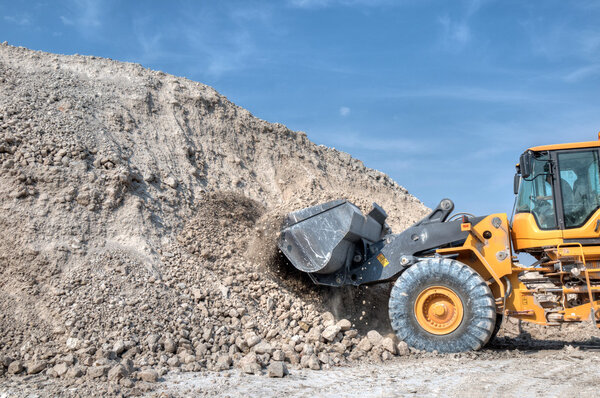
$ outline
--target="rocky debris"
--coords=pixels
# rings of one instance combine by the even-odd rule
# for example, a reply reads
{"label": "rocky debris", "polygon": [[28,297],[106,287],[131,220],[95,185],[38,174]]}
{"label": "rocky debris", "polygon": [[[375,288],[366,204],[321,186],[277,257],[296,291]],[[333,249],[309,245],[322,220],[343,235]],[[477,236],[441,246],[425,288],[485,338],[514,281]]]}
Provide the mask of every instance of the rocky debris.
{"label": "rocky debris", "polygon": [[381,295],[375,287],[347,292],[321,289],[288,268],[275,245],[283,214],[293,210],[344,196],[367,212],[375,200],[387,210],[391,227],[399,231],[421,218],[428,209],[389,177],[336,150],[313,144],[303,133],[260,120],[205,85],[129,64],[94,57],[54,55],[0,44],[0,290],[0,378],[17,377],[26,370],[32,377],[53,377],[55,383],[75,383],[81,380],[110,385],[112,393],[155,381],[166,372],[241,369],[247,373],[269,373],[269,366],[321,368],[348,364],[354,360],[352,354],[365,348],[360,330],[366,331],[379,316],[370,306]]}

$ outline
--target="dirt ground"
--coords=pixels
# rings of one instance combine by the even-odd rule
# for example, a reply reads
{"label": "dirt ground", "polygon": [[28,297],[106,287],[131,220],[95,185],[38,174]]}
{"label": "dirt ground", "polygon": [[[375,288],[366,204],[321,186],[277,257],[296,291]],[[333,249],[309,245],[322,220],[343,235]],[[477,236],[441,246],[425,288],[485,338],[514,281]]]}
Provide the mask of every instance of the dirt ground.
{"label": "dirt ground", "polygon": [[[582,348],[566,345],[561,348],[536,350],[503,350],[496,348],[473,353],[438,356],[428,355],[421,357],[400,357],[384,363],[358,363],[353,366],[316,371],[308,369],[291,369],[289,375],[282,379],[269,378],[265,376],[247,375],[237,369],[221,372],[168,373],[151,391],[140,391],[139,395],[150,397],[187,397],[191,396],[216,397],[349,397],[427,397],[431,396],[458,397],[563,397],[596,396],[599,385],[598,374],[600,367],[600,346],[586,346]],[[46,395],[40,387],[53,380],[41,380],[38,375],[38,381],[30,380],[26,384],[7,380],[0,384],[0,398],[11,397],[41,397]],[[71,393],[76,393],[76,387],[68,387]]]}
{"label": "dirt ground", "polygon": [[487,350],[470,357],[461,355],[424,358],[400,358],[382,364],[360,364],[350,367],[318,371],[312,371],[308,369],[294,370],[285,379],[272,379],[264,377],[249,376],[235,370],[224,373],[215,372],[176,374],[167,375],[160,389],[149,396],[218,396],[233,397],[246,396],[277,397],[402,397],[420,396],[471,397],[504,397],[508,396],[531,397],[561,397],[596,396],[599,387],[598,374],[600,367],[600,345],[593,349],[582,350],[567,348],[552,350],[512,351],[503,356],[501,351]]}

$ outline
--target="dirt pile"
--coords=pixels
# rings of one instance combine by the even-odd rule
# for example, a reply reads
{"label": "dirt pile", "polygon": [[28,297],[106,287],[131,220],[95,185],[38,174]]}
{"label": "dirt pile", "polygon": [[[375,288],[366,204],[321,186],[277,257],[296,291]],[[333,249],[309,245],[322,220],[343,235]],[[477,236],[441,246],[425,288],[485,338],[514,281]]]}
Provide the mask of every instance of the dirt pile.
{"label": "dirt pile", "polygon": [[[418,200],[384,174],[368,168],[345,153],[311,143],[304,134],[256,118],[205,85],[126,63],[86,56],[66,56],[37,52],[4,44],[0,46],[0,310],[0,374],[43,373],[66,384],[105,380],[129,389],[139,380],[152,381],[170,369],[195,370],[240,366],[250,372],[271,366],[269,373],[280,374],[279,363],[316,368],[333,365],[374,352],[373,357],[384,358],[398,349],[376,334],[360,340],[356,328],[369,328],[367,316],[361,318],[361,296],[347,291],[330,302],[321,300],[329,293],[284,276],[289,272],[273,247],[280,217],[286,212],[343,196],[367,211],[374,200],[388,210],[391,228],[400,231],[424,215],[427,210]],[[349,313],[337,312],[338,320],[324,310],[340,311],[339,301],[349,299],[358,306]],[[354,325],[339,318],[354,315]]]}

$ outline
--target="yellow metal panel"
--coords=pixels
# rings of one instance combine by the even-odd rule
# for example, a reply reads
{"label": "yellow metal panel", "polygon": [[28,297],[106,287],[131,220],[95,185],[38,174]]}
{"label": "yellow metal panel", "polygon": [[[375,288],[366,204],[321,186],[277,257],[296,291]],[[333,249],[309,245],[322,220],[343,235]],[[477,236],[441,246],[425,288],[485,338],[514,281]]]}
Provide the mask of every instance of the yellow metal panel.
{"label": "yellow metal panel", "polygon": [[514,317],[538,324],[547,324],[547,321],[544,310],[534,299],[532,292],[519,280],[518,276],[520,272],[516,269],[509,277],[513,290],[512,294],[506,299],[505,314]]}
{"label": "yellow metal panel", "polygon": [[555,246],[562,243],[563,241],[562,231],[557,229],[555,230],[542,230],[538,227],[534,217],[531,213],[516,213],[513,219],[511,235],[512,237],[513,246],[516,251],[521,251],[530,248],[539,248],[545,246]]}
{"label": "yellow metal panel", "polygon": [[[490,277],[499,285],[499,297],[504,296],[504,286],[499,279],[511,273],[512,257],[509,228],[506,214],[501,213],[488,216],[478,223],[472,226],[470,233],[462,247],[454,248],[438,249],[437,252],[441,254],[459,254],[460,260],[471,267],[486,279]],[[497,219],[497,226],[494,225]]]}

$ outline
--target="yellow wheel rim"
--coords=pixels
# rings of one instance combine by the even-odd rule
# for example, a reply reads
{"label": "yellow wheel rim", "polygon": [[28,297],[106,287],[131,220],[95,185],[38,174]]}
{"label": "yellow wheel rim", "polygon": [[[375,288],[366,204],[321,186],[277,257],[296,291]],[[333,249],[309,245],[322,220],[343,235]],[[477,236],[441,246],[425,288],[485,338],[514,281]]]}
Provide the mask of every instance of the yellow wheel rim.
{"label": "yellow wheel rim", "polygon": [[437,335],[443,335],[448,334],[456,330],[461,323],[463,318],[463,306],[462,302],[456,293],[447,287],[439,286],[432,286],[422,291],[417,298],[415,305],[415,312],[416,318],[420,326],[428,332]]}

